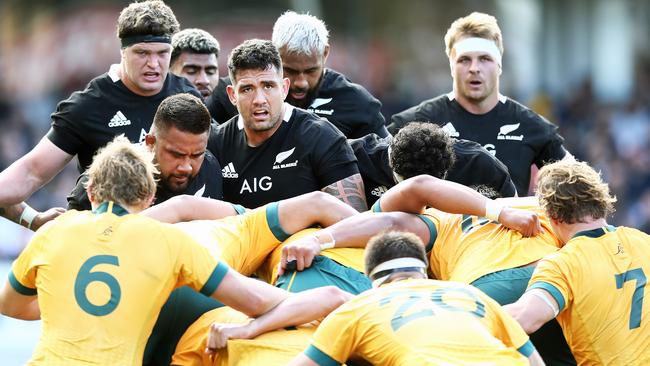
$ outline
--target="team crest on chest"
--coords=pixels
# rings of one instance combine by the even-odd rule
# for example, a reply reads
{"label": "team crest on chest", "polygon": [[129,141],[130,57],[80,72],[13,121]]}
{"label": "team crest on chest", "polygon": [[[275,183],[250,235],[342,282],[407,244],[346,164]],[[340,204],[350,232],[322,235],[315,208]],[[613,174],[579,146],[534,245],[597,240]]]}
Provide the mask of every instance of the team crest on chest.
{"label": "team crest on chest", "polygon": [[497,135],[497,140],[511,140],[522,141],[524,137],[524,135],[523,134],[519,135],[512,135],[511,133],[515,131],[520,127],[520,123],[515,123],[517,124],[510,124],[502,125]]}
{"label": "team crest on chest", "polygon": [[284,162],[292,156],[295,150],[295,147],[291,149],[286,151],[280,152],[276,157],[273,166],[273,170],[288,168],[292,167],[296,167],[299,159],[295,159],[295,161],[284,163]]}

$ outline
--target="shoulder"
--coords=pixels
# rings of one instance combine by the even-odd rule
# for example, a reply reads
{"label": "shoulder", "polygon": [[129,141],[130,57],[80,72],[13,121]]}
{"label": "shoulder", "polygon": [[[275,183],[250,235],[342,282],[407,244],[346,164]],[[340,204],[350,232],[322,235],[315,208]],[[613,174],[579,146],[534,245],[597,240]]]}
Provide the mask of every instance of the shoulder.
{"label": "shoulder", "polygon": [[437,118],[440,112],[448,110],[450,102],[449,98],[447,94],[444,94],[431,99],[425,100],[418,104],[394,115],[393,119],[403,120],[404,119],[411,119],[416,121],[427,122],[432,118]]}
{"label": "shoulder", "polygon": [[306,137],[312,135],[338,137],[345,138],[343,134],[330,122],[323,118],[311,112],[298,108],[293,107],[293,111],[290,120],[294,132],[303,135]]}
{"label": "shoulder", "polygon": [[377,100],[366,88],[358,84],[352,82],[344,75],[332,69],[326,69],[322,84],[319,90],[319,95],[324,94],[335,96],[340,96],[343,101],[347,101],[351,103],[357,103],[361,101],[373,102]]}
{"label": "shoulder", "polygon": [[57,107],[57,111],[63,110],[74,111],[87,112],[89,106],[95,105],[100,106],[104,101],[107,94],[115,93],[117,89],[116,83],[105,73],[92,79],[86,86],[84,90],[74,92],[66,99],[60,102]]}
{"label": "shoulder", "polygon": [[504,107],[508,114],[510,114],[517,119],[530,125],[534,125],[542,127],[556,127],[552,123],[542,116],[538,114],[531,109],[525,106],[517,101],[507,97]]}
{"label": "shoulder", "polygon": [[201,98],[201,94],[197,91],[193,84],[191,83],[184,77],[177,76],[169,72],[167,78],[167,83],[166,94],[169,95],[180,93],[189,93],[200,98]]}

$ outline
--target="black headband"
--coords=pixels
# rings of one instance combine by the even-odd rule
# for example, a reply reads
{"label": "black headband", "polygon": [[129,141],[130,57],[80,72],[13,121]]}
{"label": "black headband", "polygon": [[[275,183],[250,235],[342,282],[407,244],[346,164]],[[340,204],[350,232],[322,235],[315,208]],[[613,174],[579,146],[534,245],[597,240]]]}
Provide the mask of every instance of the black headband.
{"label": "black headband", "polygon": [[132,36],[121,38],[121,45],[123,49],[134,44],[143,42],[148,43],[154,43],[152,42],[161,43],[166,43],[171,44],[171,36],[165,35],[139,35],[135,36]]}
{"label": "black headband", "polygon": [[425,268],[419,267],[404,267],[400,268],[394,268],[381,271],[378,272],[374,274],[370,277],[371,280],[375,280],[382,277],[393,273],[400,272],[417,272],[425,274],[424,269]]}

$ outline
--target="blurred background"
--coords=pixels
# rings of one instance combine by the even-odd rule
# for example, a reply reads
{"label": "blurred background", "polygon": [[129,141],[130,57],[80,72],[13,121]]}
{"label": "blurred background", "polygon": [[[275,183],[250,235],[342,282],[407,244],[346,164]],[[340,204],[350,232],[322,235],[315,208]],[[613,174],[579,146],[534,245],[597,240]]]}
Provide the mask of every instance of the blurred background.
{"label": "blurred background", "polygon": [[[323,19],[329,28],[332,48],[328,65],[369,89],[383,104],[384,115],[388,121],[391,115],[424,100],[451,91],[451,78],[442,38],[452,21],[473,11],[482,11],[496,16],[502,29],[505,48],[501,92],[531,107],[558,125],[566,146],[574,155],[600,169],[619,200],[611,224],[637,227],[650,233],[650,44],[650,2],[643,0],[400,0],[292,0],[210,0],[170,1],[182,27],[204,28],[221,42],[220,73],[225,76],[227,55],[239,42],[253,37],[270,39],[273,22],[284,10],[307,11]],[[119,61],[119,44],[114,31],[119,11],[130,1],[88,0],[0,0],[0,154],[0,169],[4,169],[32,148],[49,128],[49,117],[58,102]],[[38,323],[15,322],[0,316],[0,354],[5,365],[23,364],[30,355],[39,330]],[[76,180],[76,161],[27,202],[39,210],[66,205],[65,198]],[[31,234],[14,223],[0,219],[0,277],[5,278],[10,262],[21,250]]]}

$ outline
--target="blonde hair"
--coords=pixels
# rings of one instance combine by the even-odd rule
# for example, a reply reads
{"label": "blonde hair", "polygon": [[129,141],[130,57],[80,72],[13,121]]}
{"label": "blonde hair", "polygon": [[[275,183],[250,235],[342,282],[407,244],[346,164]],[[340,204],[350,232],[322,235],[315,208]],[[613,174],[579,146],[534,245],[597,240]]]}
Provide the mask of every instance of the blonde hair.
{"label": "blonde hair", "polygon": [[498,25],[495,17],[484,13],[474,12],[467,16],[456,19],[449,28],[444,38],[448,58],[455,43],[461,38],[472,37],[482,38],[494,41],[502,55],[504,51],[501,31]]}
{"label": "blonde hair", "polygon": [[107,201],[111,201],[130,206],[140,205],[156,193],[156,181],[153,176],[159,173],[153,162],[153,154],[141,145],[132,144],[124,135],[120,135],[97,152],[88,171],[89,178],[87,187],[94,201],[99,203]]}
{"label": "blonde hair", "polygon": [[580,162],[573,160],[563,160],[544,166],[539,172],[537,194],[541,206],[549,217],[566,224],[571,224],[582,222],[589,218],[596,219],[605,218],[616,210],[613,205],[617,199],[610,195],[608,184],[603,182],[599,173],[584,162]]}

